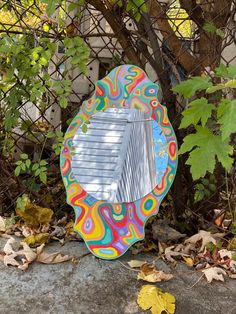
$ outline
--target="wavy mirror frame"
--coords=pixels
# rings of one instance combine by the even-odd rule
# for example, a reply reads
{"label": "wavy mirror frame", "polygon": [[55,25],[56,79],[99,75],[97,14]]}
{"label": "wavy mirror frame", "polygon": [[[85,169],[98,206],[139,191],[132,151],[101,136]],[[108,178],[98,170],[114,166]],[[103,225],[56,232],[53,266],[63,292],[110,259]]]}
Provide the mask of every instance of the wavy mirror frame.
{"label": "wavy mirror frame", "polygon": [[[112,70],[106,77],[101,80],[97,81],[94,94],[91,98],[83,102],[79,112],[72,121],[65,135],[60,158],[60,162],[61,172],[67,195],[67,203],[74,208],[76,218],[74,226],[75,231],[81,235],[90,251],[96,256],[100,258],[109,260],[118,258],[122,255],[135,243],[144,239],[145,235],[145,224],[150,217],[157,214],[160,204],[172,185],[176,173],[177,165],[177,143],[174,131],[169,121],[166,108],[159,103],[157,99],[158,85],[154,84],[147,76],[143,70],[136,66],[132,65],[122,65]],[[73,139],[78,129],[97,112],[107,109],[108,108],[135,108],[146,113],[148,117],[153,119],[157,122],[166,138],[168,146],[168,164],[159,184],[148,194],[142,198],[128,203],[111,203],[104,201],[98,200],[90,194],[85,191],[75,177],[71,164],[74,150]]]}

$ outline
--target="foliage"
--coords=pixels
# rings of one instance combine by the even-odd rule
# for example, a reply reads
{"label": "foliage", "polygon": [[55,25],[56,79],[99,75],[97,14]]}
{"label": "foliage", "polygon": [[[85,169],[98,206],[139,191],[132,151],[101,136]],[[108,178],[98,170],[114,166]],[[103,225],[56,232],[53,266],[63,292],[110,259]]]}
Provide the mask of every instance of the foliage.
{"label": "foliage", "polygon": [[152,314],[160,314],[164,312],[165,313],[173,314],[175,311],[175,298],[172,294],[165,292],[153,285],[144,285],[141,289],[139,293],[137,302],[142,309],[144,310],[148,310],[150,309]]}
{"label": "foliage", "polygon": [[210,175],[208,179],[206,178],[201,179],[198,184],[195,185],[195,190],[194,201],[197,202],[198,202],[202,200],[206,197],[210,197],[216,190],[216,181],[214,175]]}
{"label": "foliage", "polygon": [[[142,14],[147,12],[147,6],[144,0],[128,0],[126,4],[125,2],[125,11],[131,14],[137,22],[139,22],[141,18]],[[112,4],[116,6],[117,4],[119,7],[123,7],[124,3],[122,0],[109,0],[111,3]]]}
{"label": "foliage", "polygon": [[53,132],[49,131],[51,132],[48,132],[47,137],[53,139],[54,139],[54,143],[53,143],[52,147],[56,155],[59,155],[60,153],[64,138],[64,136],[63,132],[59,131]]}
{"label": "foliage", "polygon": [[46,160],[41,160],[38,162],[32,163],[27,154],[21,154],[20,157],[21,159],[16,162],[15,175],[18,176],[21,174],[29,174],[34,177],[39,177],[41,182],[45,184],[46,184],[47,180],[47,176],[46,171],[47,173],[47,169],[46,165],[48,164]]}
{"label": "foliage", "polygon": [[[236,101],[231,99],[227,96],[232,88],[236,88],[235,80],[236,76],[236,67],[220,65],[215,71],[215,77],[220,78],[221,82],[214,84],[210,77],[206,76],[198,77],[194,77],[180,84],[173,88],[174,91],[182,95],[187,99],[192,98],[198,91],[204,91],[204,97],[198,98],[190,102],[183,112],[183,117],[180,128],[186,128],[192,125],[195,129],[195,133],[187,135],[184,140],[179,152],[181,154],[188,152],[189,156],[186,163],[190,165],[190,169],[194,180],[198,179],[205,176],[207,172],[213,173],[216,166],[217,161],[221,163],[224,168],[229,171],[233,163],[232,153],[234,148],[230,138],[231,134],[236,133],[236,126],[235,122],[236,116]],[[220,90],[220,94],[215,93]]]}
{"label": "foliage", "polygon": [[[12,25],[11,30],[18,31],[18,27],[25,27],[25,31],[19,35],[17,33],[12,35],[8,32],[0,34],[0,85],[1,107],[1,113],[4,118],[0,123],[3,126],[0,131],[0,141],[2,147],[2,151],[7,158],[11,158],[14,147],[14,140],[11,135],[15,129],[33,142],[42,144],[42,150],[45,145],[45,138],[52,138],[51,146],[57,156],[60,154],[61,146],[63,139],[63,132],[59,131],[53,132],[44,120],[35,122],[31,120],[24,108],[29,104],[38,112],[40,116],[44,117],[47,109],[56,101],[63,110],[68,106],[68,101],[72,91],[72,84],[69,72],[66,68],[59,79],[55,79],[49,75],[49,65],[55,54],[57,47],[57,43],[50,38],[50,27],[45,32],[45,23],[41,24],[41,14],[46,10],[48,15],[52,15],[55,11],[56,6],[65,2],[60,1],[22,1],[22,6],[18,7],[20,16],[16,12],[12,4],[3,6],[4,11],[4,15],[0,15],[1,23]],[[67,37],[66,32],[63,32],[61,27],[60,34],[64,52],[62,59],[58,60],[58,66],[64,62],[70,62],[70,69],[77,68],[83,73],[86,73],[90,51],[83,39],[76,35],[71,38]],[[15,174],[17,176],[23,175],[32,176],[30,188],[36,188],[37,178],[46,185],[48,162],[45,160],[39,160],[32,162],[31,157],[25,154],[21,154],[19,159],[16,163]],[[61,26],[66,24],[66,18],[60,12],[59,21]],[[36,26],[41,29],[40,35],[36,35],[30,30]],[[78,7],[85,2],[80,0],[75,3]],[[73,10],[72,6],[64,6],[67,11]],[[59,24],[55,26],[59,29]]]}

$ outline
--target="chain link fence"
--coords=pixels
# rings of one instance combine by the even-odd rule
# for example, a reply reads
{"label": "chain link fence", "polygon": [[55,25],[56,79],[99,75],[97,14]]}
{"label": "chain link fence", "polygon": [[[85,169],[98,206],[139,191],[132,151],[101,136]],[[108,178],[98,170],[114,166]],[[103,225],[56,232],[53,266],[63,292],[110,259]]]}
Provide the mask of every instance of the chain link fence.
{"label": "chain link fence", "polygon": [[[178,83],[193,75],[200,75],[206,72],[210,73],[220,63],[236,65],[235,34],[236,29],[235,24],[236,0],[175,1],[109,0],[100,1],[96,0],[82,1],[77,0],[65,1],[13,0],[0,2],[0,68],[1,87],[0,98],[0,136],[1,146],[0,169],[1,173],[0,184],[0,213],[6,213],[15,208],[16,200],[25,193],[33,200],[44,206],[53,208],[59,213],[65,209],[65,195],[59,172],[58,157],[64,133],[70,121],[78,111],[83,101],[89,97],[94,89],[94,83],[105,76],[109,71],[120,64],[129,63],[135,64],[145,69],[149,77],[160,86],[159,98],[162,103],[167,106],[171,122],[175,129],[180,143],[183,136],[178,130],[182,111],[186,104],[184,100],[172,92],[172,87]],[[193,185],[188,176],[183,177],[179,174],[174,192],[177,196],[176,207],[186,208],[188,194],[192,193]],[[184,166],[183,159],[179,165],[180,173]]]}

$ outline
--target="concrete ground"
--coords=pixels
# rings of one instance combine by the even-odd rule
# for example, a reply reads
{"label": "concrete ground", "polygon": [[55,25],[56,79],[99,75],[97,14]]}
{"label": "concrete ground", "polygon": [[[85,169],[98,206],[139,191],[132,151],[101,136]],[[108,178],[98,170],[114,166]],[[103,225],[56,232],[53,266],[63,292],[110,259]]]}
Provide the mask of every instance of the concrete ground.
{"label": "concrete ground", "polygon": [[[0,314],[22,313],[35,314],[51,313],[60,314],[66,313],[71,314],[133,314],[144,313],[136,303],[138,292],[145,283],[137,280],[137,272],[125,267],[130,259],[141,259],[153,262],[154,257],[150,255],[139,255],[133,256],[128,251],[123,257],[114,261],[106,261],[97,259],[90,254],[81,258],[77,264],[67,262],[60,264],[49,265],[34,263],[25,273],[13,267],[7,267],[0,263]],[[204,278],[197,282],[202,273],[191,271],[186,265],[179,263],[174,270],[162,261],[157,260],[156,265],[158,270],[174,273],[174,278],[170,281],[156,284],[159,288],[176,296],[176,314],[236,314],[236,281],[227,279],[226,282],[215,282],[208,284]],[[62,247],[57,243],[48,244],[45,250],[53,252],[58,251],[78,257],[88,252],[84,244],[77,242],[71,242]],[[0,249],[4,244],[4,240],[0,238]]]}

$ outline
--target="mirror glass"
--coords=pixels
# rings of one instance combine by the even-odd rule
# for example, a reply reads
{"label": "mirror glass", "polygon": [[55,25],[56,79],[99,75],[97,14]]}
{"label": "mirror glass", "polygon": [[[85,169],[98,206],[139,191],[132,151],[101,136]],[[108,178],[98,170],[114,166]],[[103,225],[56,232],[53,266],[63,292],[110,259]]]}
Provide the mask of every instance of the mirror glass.
{"label": "mirror glass", "polygon": [[99,200],[107,201],[113,203],[131,202],[141,198],[151,192],[160,181],[166,169],[168,160],[168,147],[166,138],[157,122],[140,111],[136,109],[116,108],[111,108],[97,113],[92,116],[87,125],[87,130],[78,129],[73,139],[74,153],[72,159],[72,169],[73,173],[80,184],[87,192]]}

